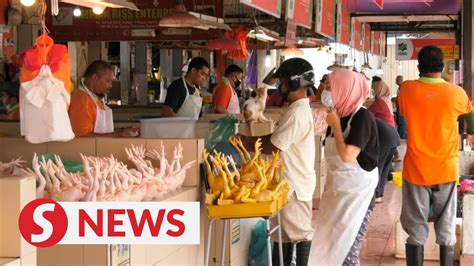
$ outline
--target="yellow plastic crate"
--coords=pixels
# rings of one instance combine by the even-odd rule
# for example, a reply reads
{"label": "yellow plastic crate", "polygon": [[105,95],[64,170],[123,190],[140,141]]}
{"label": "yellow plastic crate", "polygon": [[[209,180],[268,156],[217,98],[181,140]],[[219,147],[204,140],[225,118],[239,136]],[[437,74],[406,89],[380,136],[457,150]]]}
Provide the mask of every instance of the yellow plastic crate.
{"label": "yellow plastic crate", "polygon": [[398,187],[402,187],[403,183],[402,172],[392,172],[392,179],[393,177],[392,182],[393,184]]}
{"label": "yellow plastic crate", "polygon": [[287,194],[278,199],[270,202],[256,203],[246,203],[226,205],[207,205],[208,213],[208,218],[239,218],[262,217],[267,217],[272,216],[282,209],[287,203]]}

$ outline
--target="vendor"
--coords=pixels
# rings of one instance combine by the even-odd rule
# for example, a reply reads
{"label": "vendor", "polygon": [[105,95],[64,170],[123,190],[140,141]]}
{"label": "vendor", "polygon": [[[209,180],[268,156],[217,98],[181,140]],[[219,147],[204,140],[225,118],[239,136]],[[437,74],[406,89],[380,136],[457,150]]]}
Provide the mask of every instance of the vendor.
{"label": "vendor", "polygon": [[19,120],[20,118],[18,94],[19,96],[19,86],[18,82],[2,82],[4,83],[0,84],[0,89],[2,97],[2,102],[6,110],[7,114],[6,120]]}
{"label": "vendor", "polygon": [[233,63],[232,65],[228,66],[225,72],[225,77],[223,77],[221,82],[218,84],[214,90],[212,100],[213,98],[213,108],[215,113],[230,114],[240,114],[240,109],[238,96],[236,90],[240,86],[243,75],[243,69]]}
{"label": "vendor", "polygon": [[112,82],[114,78],[114,67],[105,61],[98,60],[91,63],[86,70],[84,77],[81,80],[77,90],[72,94],[71,101],[69,108],[69,114],[71,125],[76,137],[80,137],[95,134],[126,137],[124,136],[135,136],[139,134],[137,128],[128,128],[117,131],[114,131],[114,126],[112,110],[105,104],[104,97],[112,87]]}
{"label": "vendor", "polygon": [[209,63],[204,58],[196,57],[191,60],[188,66],[187,72],[185,76],[174,81],[168,86],[166,98],[163,107],[163,116],[168,117],[189,117],[197,120],[201,111],[202,101],[200,94],[199,86],[203,85],[203,84],[209,76]]}

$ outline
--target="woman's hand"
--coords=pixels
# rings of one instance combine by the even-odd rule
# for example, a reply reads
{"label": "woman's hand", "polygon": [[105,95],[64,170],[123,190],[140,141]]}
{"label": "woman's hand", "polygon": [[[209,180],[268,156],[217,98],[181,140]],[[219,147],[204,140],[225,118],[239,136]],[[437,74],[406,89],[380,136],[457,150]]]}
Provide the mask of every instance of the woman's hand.
{"label": "woman's hand", "polygon": [[329,126],[333,129],[335,128],[340,127],[340,119],[335,109],[334,108],[330,108],[327,112],[326,121]]}

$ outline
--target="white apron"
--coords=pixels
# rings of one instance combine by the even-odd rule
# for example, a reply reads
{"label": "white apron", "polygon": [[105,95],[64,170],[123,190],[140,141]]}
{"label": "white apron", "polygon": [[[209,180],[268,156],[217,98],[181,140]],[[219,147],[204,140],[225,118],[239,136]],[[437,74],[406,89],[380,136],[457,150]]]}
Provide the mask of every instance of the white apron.
{"label": "white apron", "polygon": [[240,114],[240,108],[238,96],[236,92],[232,89],[232,96],[229,102],[229,104],[227,108],[227,111],[231,114]]}
{"label": "white apron", "polygon": [[[332,135],[326,139],[325,149],[328,171],[327,182],[321,199],[320,206],[317,216],[314,244],[315,255],[311,258],[319,265],[342,265],[355,240],[361,225],[366,214],[375,191],[378,181],[378,168],[368,172],[361,168],[357,161],[349,163],[343,162],[338,153],[334,137]],[[352,115],[343,134],[345,139],[350,131],[352,119],[354,115],[360,109],[357,109]]]}
{"label": "white apron", "polygon": [[195,120],[198,120],[202,105],[202,99],[199,95],[199,93],[197,89],[193,95],[190,95],[189,92],[187,84],[184,78],[182,78],[186,91],[186,96],[185,100],[183,104],[176,114],[176,117],[187,117],[191,118]]}
{"label": "white apron", "polygon": [[103,134],[112,133],[114,132],[113,113],[111,108],[109,107],[104,103],[104,109],[100,108],[97,101],[97,96],[92,93],[84,84],[82,78],[81,82],[82,88],[79,88],[84,91],[85,91],[96,105],[96,119],[94,129],[94,133],[99,134]]}

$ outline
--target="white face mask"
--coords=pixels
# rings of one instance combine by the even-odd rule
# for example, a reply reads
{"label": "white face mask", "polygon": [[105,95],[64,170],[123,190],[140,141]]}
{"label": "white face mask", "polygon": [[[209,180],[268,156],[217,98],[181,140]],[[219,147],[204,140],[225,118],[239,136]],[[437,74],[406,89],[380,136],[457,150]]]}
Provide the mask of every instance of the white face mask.
{"label": "white face mask", "polygon": [[322,102],[325,106],[330,108],[334,108],[334,104],[332,99],[331,92],[327,90],[324,90],[321,95],[321,100]]}

